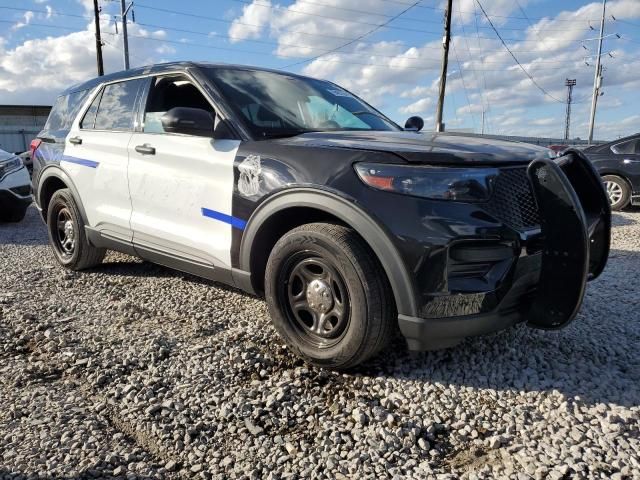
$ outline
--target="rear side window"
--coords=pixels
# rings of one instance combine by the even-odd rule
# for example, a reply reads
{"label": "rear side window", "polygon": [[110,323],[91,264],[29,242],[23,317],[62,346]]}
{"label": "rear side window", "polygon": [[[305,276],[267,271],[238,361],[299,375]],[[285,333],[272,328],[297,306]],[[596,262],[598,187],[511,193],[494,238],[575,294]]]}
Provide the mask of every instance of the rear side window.
{"label": "rear side window", "polygon": [[[98,102],[95,114],[90,111],[95,107],[92,104],[87,114],[95,115],[95,120],[91,122],[92,118],[86,116],[83,120],[83,128],[94,128],[98,130],[132,130],[134,125],[135,105],[139,88],[142,84],[144,80],[138,79],[115,83],[105,86],[101,94],[98,95],[94,103]],[[93,127],[89,125],[93,122]]]}
{"label": "rear side window", "polygon": [[617,154],[636,154],[640,153],[640,139],[635,139],[633,140],[617,144],[611,147],[612,151]]}
{"label": "rear side window", "polygon": [[64,95],[59,96],[55,102],[44,129],[53,131],[70,129],[71,125],[88,94],[90,90],[83,90]]}

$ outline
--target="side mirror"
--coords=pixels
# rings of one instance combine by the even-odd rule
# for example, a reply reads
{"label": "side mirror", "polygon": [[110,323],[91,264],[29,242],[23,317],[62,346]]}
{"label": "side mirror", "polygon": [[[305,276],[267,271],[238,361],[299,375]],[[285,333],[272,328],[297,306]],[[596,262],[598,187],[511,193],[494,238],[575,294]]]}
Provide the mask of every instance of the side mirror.
{"label": "side mirror", "polygon": [[174,107],[165,113],[161,118],[162,126],[165,132],[209,137],[213,137],[214,127],[214,118],[212,114],[204,109],[184,107]]}
{"label": "side mirror", "polygon": [[413,116],[408,118],[405,124],[405,130],[414,131],[419,132],[424,126],[424,120],[419,116]]}

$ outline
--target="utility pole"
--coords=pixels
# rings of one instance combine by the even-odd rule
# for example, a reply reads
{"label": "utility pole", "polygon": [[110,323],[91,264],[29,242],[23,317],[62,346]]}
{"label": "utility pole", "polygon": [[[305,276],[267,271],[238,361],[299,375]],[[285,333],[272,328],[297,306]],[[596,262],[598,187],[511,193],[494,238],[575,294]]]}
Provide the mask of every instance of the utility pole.
{"label": "utility pole", "polygon": [[439,88],[439,95],[436,116],[436,132],[443,132],[445,129],[445,125],[442,121],[444,103],[446,84],[450,38],[451,34],[452,0],[447,0],[447,8],[445,12],[445,25],[443,41],[443,49],[442,64]]}
{"label": "utility pole", "polygon": [[596,59],[596,63],[594,80],[592,101],[590,118],[588,142],[589,146],[592,143],[595,120],[597,101],[598,96],[599,96],[602,79],[601,73],[602,73],[601,63],[602,47],[604,35],[605,20],[606,4],[606,0],[603,0],[602,7],[602,15],[600,27],[600,34],[598,40],[598,51]]}
{"label": "utility pole", "polygon": [[100,10],[98,4],[98,0],[93,0],[94,8],[95,30],[96,45],[97,65],[98,75],[103,77],[104,73],[103,59],[102,52],[102,43],[100,29]]}
{"label": "utility pole", "polygon": [[121,10],[121,16],[123,36],[123,49],[124,69],[127,70],[129,69],[129,52],[128,43],[127,20],[127,16],[129,9],[132,7],[133,3],[132,1],[127,8],[125,0],[120,0]]}
{"label": "utility pole", "polygon": [[564,137],[565,141],[569,139],[570,133],[570,118],[571,114],[572,92],[573,88],[576,84],[576,79],[566,79],[565,84],[568,88],[567,101],[566,114],[565,129],[565,133]]}

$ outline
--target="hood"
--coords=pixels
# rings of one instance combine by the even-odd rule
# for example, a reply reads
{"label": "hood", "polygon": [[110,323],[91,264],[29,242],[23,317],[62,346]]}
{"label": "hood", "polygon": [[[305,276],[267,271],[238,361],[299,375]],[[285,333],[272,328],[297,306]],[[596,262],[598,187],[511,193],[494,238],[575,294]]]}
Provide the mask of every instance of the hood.
{"label": "hood", "polygon": [[11,153],[5,151],[1,149],[0,150],[0,161],[2,161],[15,157],[15,155]]}
{"label": "hood", "polygon": [[383,132],[384,131],[366,132],[311,132],[278,141],[288,144],[300,146],[362,150],[393,153],[411,163],[456,164],[464,163],[483,164],[517,164],[528,163],[537,158],[550,158],[550,150],[546,148],[524,143],[447,133]]}

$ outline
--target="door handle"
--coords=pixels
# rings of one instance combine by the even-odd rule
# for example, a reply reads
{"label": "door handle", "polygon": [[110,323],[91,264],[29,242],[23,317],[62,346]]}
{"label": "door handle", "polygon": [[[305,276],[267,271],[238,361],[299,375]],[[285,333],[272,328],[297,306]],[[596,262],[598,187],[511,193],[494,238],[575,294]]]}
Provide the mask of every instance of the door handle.
{"label": "door handle", "polygon": [[629,164],[636,163],[640,163],[640,160],[630,159],[624,159],[623,162],[623,164]]}
{"label": "door handle", "polygon": [[136,152],[140,153],[144,155],[155,155],[156,151],[155,148],[147,144],[142,144],[144,145],[139,145],[135,147]]}
{"label": "door handle", "polygon": [[69,142],[75,145],[83,144],[82,143],[82,138],[81,138],[77,136],[69,139]]}

